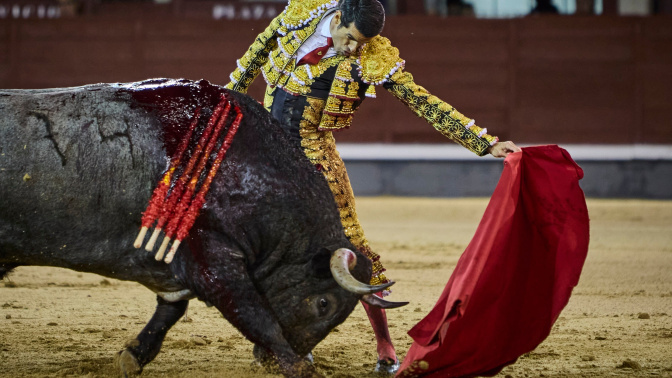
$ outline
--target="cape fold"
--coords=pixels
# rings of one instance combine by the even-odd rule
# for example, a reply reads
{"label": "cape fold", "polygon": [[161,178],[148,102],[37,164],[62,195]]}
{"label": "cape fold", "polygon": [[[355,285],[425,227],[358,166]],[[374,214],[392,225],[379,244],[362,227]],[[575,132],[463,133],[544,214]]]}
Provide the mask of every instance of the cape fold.
{"label": "cape fold", "polygon": [[583,176],[583,172],[566,150],[554,145],[523,148],[522,152],[512,153],[505,159],[503,172],[474,236],[458,262],[442,294],[432,311],[408,332],[414,340],[396,376],[455,377],[490,376],[496,374],[523,354],[532,351],[548,336],[555,321],[568,301],[573,287],[577,284],[588,251],[589,221],[585,198],[578,182]]}

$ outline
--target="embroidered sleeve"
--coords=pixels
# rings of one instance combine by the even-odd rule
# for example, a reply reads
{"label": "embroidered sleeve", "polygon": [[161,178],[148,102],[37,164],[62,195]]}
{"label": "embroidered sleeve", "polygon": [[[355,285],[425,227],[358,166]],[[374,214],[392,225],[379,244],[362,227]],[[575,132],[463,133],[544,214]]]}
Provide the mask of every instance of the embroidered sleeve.
{"label": "embroidered sleeve", "polygon": [[338,6],[338,0],[289,0],[288,4],[284,12],[285,16],[282,19],[282,25],[288,29],[286,30],[295,30],[306,26],[315,19],[319,19],[328,10]]}
{"label": "embroidered sleeve", "polygon": [[497,143],[498,138],[487,134],[487,129],[476,126],[475,121],[464,116],[453,107],[432,95],[424,88],[415,83],[411,74],[399,68],[382,86],[404,103],[417,115],[426,120],[445,136],[480,156],[486,155],[488,147]]}
{"label": "embroidered sleeve", "polygon": [[248,89],[261,70],[261,68],[268,60],[269,54],[277,45],[276,34],[281,26],[281,18],[284,14],[280,14],[279,16],[272,20],[269,26],[260,34],[256,38],[254,42],[243,56],[236,61],[237,65],[236,69],[230,75],[230,81],[226,86],[226,88],[246,93]]}

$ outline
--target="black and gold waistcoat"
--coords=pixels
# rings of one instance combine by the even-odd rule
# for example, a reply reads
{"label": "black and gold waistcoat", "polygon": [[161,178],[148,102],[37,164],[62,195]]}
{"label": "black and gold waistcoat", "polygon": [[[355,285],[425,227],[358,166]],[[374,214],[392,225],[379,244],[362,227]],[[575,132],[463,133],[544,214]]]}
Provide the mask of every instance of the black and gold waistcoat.
{"label": "black and gold waistcoat", "polygon": [[432,95],[422,87],[414,83],[412,75],[404,70],[404,61],[399,56],[399,52],[386,37],[377,36],[361,47],[353,57],[337,56],[323,59],[316,65],[296,65],[296,53],[303,42],[314,33],[320,21],[324,16],[337,9],[338,0],[290,0],[287,6],[255,40],[243,57],[237,61],[237,67],[230,76],[231,82],[225,87],[245,93],[260,72],[268,85],[263,105],[270,111],[275,91],[279,88],[293,95],[325,100],[317,128],[321,131],[332,131],[347,128],[351,125],[354,112],[365,97],[375,97],[375,86],[382,86],[405,104],[417,115],[425,119],[444,135],[479,155],[486,154],[488,148],[499,140],[487,134],[487,130],[476,126],[474,120],[467,118],[450,105]]}

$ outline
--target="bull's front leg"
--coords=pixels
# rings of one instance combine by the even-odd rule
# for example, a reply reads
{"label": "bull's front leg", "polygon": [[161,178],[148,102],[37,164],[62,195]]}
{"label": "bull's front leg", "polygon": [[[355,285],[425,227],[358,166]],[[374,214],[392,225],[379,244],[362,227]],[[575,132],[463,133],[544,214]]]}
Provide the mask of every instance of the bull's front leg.
{"label": "bull's front leg", "polygon": [[246,338],[262,349],[276,361],[281,372],[288,377],[322,377],[309,362],[298,356],[289,343],[284,337],[282,329],[275,316],[267,300],[260,295],[248,273],[246,263],[242,254],[231,251],[225,245],[212,241],[206,244],[208,249],[216,249],[217,253],[209,253],[206,265],[200,267],[197,281],[202,282],[203,287],[195,288],[196,292],[203,294],[203,299],[215,306],[231,324],[235,326]]}
{"label": "bull's front leg", "polygon": [[122,375],[125,377],[135,376],[141,373],[144,366],[153,360],[159,352],[167,332],[185,313],[188,305],[189,300],[183,300],[175,302],[169,302],[157,295],[157,307],[154,314],[148,323],[136,338],[127,343],[126,348],[120,352],[117,357],[117,362]]}

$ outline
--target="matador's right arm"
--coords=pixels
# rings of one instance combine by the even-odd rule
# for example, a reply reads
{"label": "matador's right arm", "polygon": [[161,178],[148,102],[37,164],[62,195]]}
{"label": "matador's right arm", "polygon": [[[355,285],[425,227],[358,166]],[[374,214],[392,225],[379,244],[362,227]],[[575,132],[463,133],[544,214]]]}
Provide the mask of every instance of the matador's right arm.
{"label": "matador's right arm", "polygon": [[387,90],[404,103],[417,115],[432,124],[436,130],[480,156],[487,154],[490,147],[498,142],[498,138],[487,134],[487,129],[476,126],[473,119],[467,118],[450,105],[432,95],[424,88],[415,83],[411,74],[400,69],[391,76],[389,81],[383,85]]}
{"label": "matador's right arm", "polygon": [[249,87],[260,72],[262,66],[269,60],[269,54],[277,45],[277,32],[281,25],[282,13],[274,19],[273,19],[267,28],[257,36],[254,42],[243,56],[236,61],[237,65],[236,69],[230,75],[230,81],[225,87],[239,92],[246,93]]}
{"label": "matador's right arm", "polygon": [[370,84],[381,85],[403,103],[418,116],[424,119],[445,136],[449,138],[480,156],[489,153],[491,146],[497,144],[498,138],[487,134],[487,129],[478,127],[473,119],[467,118],[450,105],[430,93],[424,88],[414,82],[412,75],[404,70],[404,61],[400,58],[398,49],[392,46],[387,38],[379,36],[374,38],[362,48],[360,63],[362,67],[361,76],[364,81]]}

